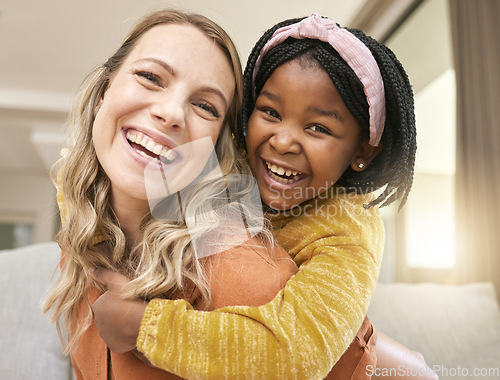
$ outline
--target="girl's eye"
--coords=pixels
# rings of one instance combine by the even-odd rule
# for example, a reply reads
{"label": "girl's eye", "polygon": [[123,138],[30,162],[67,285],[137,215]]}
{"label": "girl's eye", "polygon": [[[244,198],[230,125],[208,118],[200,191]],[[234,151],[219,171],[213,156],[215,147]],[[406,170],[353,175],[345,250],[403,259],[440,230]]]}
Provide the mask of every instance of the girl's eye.
{"label": "girl's eye", "polygon": [[273,109],[271,108],[266,108],[262,109],[262,111],[271,117],[276,119],[281,120],[281,117],[279,113]]}
{"label": "girl's eye", "polygon": [[141,78],[143,78],[150,82],[156,86],[160,86],[160,88],[162,84],[161,79],[160,77],[152,72],[148,71],[137,71],[135,74]]}
{"label": "girl's eye", "polygon": [[195,105],[198,105],[196,106],[203,110],[210,113],[213,117],[218,118],[220,117],[220,115],[216,108],[209,103],[205,102],[202,102]]}
{"label": "girl's eye", "polygon": [[332,133],[328,129],[321,125],[317,125],[317,124],[309,127],[309,129],[313,131],[314,132],[318,133],[322,133],[330,135],[332,135]]}

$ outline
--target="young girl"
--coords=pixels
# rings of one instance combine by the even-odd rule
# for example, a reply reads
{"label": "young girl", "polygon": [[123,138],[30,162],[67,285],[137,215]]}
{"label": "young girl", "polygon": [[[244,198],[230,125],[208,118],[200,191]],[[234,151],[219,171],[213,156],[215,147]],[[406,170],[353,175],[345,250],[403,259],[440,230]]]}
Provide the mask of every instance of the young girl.
{"label": "young girl", "polygon": [[[376,204],[389,204],[398,199],[404,204],[411,186],[416,145],[412,90],[405,72],[390,50],[357,30],[342,29],[329,20],[314,15],[308,18],[284,21],[267,31],[253,49],[246,68],[242,123],[236,134],[241,145],[245,147],[256,176],[262,199],[270,208],[281,212],[270,212],[278,241],[301,268],[271,303],[258,308],[232,307],[209,313],[197,313],[184,301],[153,300],[147,306],[138,304],[139,316],[145,310],[139,332],[140,320],[120,317],[120,311],[134,305],[120,300],[111,307],[101,304],[95,312],[97,320],[113,320],[114,325],[100,331],[107,343],[119,352],[137,347],[155,365],[188,378],[324,378],[356,335],[365,314],[377,277],[383,241],[383,231]],[[368,359],[374,340],[370,324],[366,322],[353,343],[359,342],[361,352],[355,360],[344,355],[329,376],[345,379],[345,372],[354,378],[366,377]],[[118,294],[123,277],[99,270],[97,277]],[[366,193],[385,186],[378,198]],[[351,363],[350,370],[343,372],[344,359]],[[417,360],[413,364],[426,367]]]}
{"label": "young girl", "polygon": [[[239,196],[249,194],[251,184],[216,175],[251,173],[244,161],[237,153],[232,141],[230,125],[234,125],[240,104],[242,76],[236,49],[222,29],[205,17],[172,11],[161,11],[152,14],[139,23],[116,53],[89,77],[71,121],[72,143],[62,160],[58,176],[59,201],[65,201],[61,211],[63,224],[58,238],[63,254],[59,281],[46,299],[44,310],[52,309],[54,320],[63,318],[70,339],[68,346],[77,379],[138,378],[177,378],[163,371],[147,366],[131,353],[119,354],[110,352],[99,336],[92,318],[91,306],[103,293],[88,276],[89,268],[102,266],[130,276],[133,280],[127,287],[127,295],[144,299],[153,297],[184,298],[201,309],[209,310],[235,303],[258,305],[270,301],[296,271],[296,266],[284,251],[277,248],[268,253],[272,237],[265,228],[244,244],[230,250],[229,261],[222,253],[200,258],[192,245],[195,237],[210,236],[225,227],[234,215],[227,206],[226,188],[236,189]],[[145,175],[148,171],[178,185],[166,199],[171,220],[157,220],[151,216],[148,184]],[[232,267],[243,263],[264,274],[263,286],[248,293],[244,291],[252,277],[245,277],[247,283],[233,281],[240,274]],[[215,149],[218,165],[208,167],[210,154],[202,155],[207,145]],[[233,245],[232,236],[218,234],[222,248]],[[233,191],[231,209],[250,206],[239,201]],[[190,229],[184,220],[201,219],[204,223]],[[250,225],[258,215],[245,213]],[[180,206],[177,211],[170,207],[176,202]]]}

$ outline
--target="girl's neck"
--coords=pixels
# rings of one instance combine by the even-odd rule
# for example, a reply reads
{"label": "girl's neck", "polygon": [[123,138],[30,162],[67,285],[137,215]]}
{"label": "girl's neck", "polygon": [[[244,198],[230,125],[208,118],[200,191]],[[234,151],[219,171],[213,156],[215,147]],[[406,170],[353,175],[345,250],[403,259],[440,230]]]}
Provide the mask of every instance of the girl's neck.
{"label": "girl's neck", "polygon": [[128,244],[132,247],[136,247],[139,243],[141,239],[140,225],[142,220],[149,212],[149,205],[147,200],[143,200],[131,199],[124,194],[112,190],[111,199],[111,205]]}

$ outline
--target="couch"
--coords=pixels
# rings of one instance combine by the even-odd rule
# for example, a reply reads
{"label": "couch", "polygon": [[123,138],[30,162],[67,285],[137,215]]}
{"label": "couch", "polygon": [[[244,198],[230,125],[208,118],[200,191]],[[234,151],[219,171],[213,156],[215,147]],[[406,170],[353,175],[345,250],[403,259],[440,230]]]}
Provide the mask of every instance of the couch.
{"label": "couch", "polygon": [[[460,286],[450,286],[431,284],[412,285],[396,283],[378,285],[371,303],[368,314],[378,329],[407,346],[422,353],[430,367],[435,369],[441,379],[460,377],[464,379],[500,379],[500,310],[494,290],[490,283],[477,283]],[[61,355],[59,341],[55,326],[49,323],[48,317],[40,312],[40,298],[47,292],[59,259],[60,251],[56,243],[51,242],[0,252],[0,334],[1,338],[0,379],[17,380],[68,380],[73,378],[69,358]]]}

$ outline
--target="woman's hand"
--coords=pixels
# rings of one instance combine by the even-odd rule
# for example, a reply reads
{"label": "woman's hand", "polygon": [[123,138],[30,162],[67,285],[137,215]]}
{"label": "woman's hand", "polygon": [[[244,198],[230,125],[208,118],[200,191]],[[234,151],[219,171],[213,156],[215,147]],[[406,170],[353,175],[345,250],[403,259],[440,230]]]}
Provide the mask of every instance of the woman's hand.
{"label": "woman's hand", "polygon": [[110,349],[117,353],[122,353],[130,351],[136,348],[136,342],[138,335],[142,318],[147,305],[143,300],[137,299],[125,299],[121,298],[122,287],[130,281],[127,277],[115,272],[102,268],[93,268],[90,272],[91,277],[98,282],[104,285],[107,289],[92,305],[96,325],[100,335]]}

